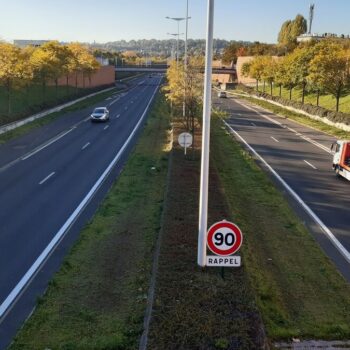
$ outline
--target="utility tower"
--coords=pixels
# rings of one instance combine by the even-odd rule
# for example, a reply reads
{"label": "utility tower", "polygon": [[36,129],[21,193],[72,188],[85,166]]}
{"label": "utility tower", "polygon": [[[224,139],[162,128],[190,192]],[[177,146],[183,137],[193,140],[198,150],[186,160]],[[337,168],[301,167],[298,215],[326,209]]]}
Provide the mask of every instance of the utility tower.
{"label": "utility tower", "polygon": [[312,22],[313,21],[314,9],[315,5],[314,4],[310,4],[309,11],[309,27],[308,34],[311,34]]}

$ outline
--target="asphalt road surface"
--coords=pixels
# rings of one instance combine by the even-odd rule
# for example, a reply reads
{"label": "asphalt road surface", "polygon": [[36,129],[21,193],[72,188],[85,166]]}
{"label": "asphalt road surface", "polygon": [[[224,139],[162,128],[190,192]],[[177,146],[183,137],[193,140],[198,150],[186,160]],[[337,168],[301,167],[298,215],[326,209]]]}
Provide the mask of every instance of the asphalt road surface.
{"label": "asphalt road surface", "polygon": [[226,125],[236,138],[252,153],[256,152],[255,156],[262,167],[266,169],[276,183],[286,194],[292,205],[308,227],[310,231],[347,280],[350,282],[350,182],[344,179],[336,177],[332,168],[332,154],[330,150],[331,144],[335,141],[334,137],[325,134],[287,119],[275,115],[261,108],[249,104],[243,100],[231,97],[227,99],[214,97],[213,107],[219,107],[227,111],[230,115]]}
{"label": "asphalt road surface", "polygon": [[110,121],[105,123],[91,123],[89,118],[92,108],[72,112],[45,126],[0,146],[0,334],[0,350],[8,345],[18,328],[28,316],[35,305],[37,297],[43,293],[53,273],[58,269],[63,258],[79,234],[80,230],[91,217],[111,185],[120,172],[129,152],[135,143],[139,132],[146,117],[146,112],[160,84],[161,76],[136,78],[128,91],[117,94],[96,105],[109,107],[110,113]]}

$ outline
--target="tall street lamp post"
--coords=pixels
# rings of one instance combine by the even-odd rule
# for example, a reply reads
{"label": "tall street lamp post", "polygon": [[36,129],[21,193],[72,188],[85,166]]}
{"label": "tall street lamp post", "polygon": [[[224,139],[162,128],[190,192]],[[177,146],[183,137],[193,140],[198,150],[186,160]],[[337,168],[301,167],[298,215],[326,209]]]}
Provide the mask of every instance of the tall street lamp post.
{"label": "tall street lamp post", "polygon": [[[177,22],[178,33],[177,42],[177,58],[176,63],[177,61],[177,66],[178,68],[179,52],[179,34],[180,36],[179,29],[179,25],[180,21],[184,20],[187,18],[185,17],[170,17],[168,16],[165,18],[173,20]],[[186,47],[186,42],[185,45]]]}
{"label": "tall street lamp post", "polygon": [[207,24],[206,47],[205,66],[204,89],[203,119],[202,140],[201,172],[200,179],[200,189],[199,212],[198,250],[197,261],[200,266],[204,267],[206,264],[206,244],[207,222],[208,198],[208,185],[209,163],[210,125],[211,103],[211,85],[212,67],[213,45],[213,32],[214,10],[214,0],[208,0],[207,7]]}
{"label": "tall street lamp post", "polygon": [[[179,36],[185,34],[183,33],[167,33],[167,35],[170,35],[174,37],[177,37],[177,43],[179,39]],[[178,61],[176,58],[176,60],[178,66]],[[176,56],[177,58],[177,54],[176,52]]]}

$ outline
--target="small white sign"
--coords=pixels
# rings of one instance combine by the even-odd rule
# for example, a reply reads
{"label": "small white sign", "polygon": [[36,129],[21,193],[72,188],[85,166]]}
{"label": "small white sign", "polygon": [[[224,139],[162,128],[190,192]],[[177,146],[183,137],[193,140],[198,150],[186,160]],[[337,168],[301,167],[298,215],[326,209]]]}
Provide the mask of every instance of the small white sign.
{"label": "small white sign", "polygon": [[182,133],[178,136],[178,141],[181,147],[184,147],[185,152],[185,156],[186,154],[187,148],[191,146],[193,141],[193,138],[191,134],[186,132]]}
{"label": "small white sign", "polygon": [[192,134],[184,132],[186,133],[181,133],[178,138],[178,143],[179,141],[180,146],[187,148],[191,146],[192,144],[193,139]]}
{"label": "small white sign", "polygon": [[239,256],[226,256],[228,257],[220,256],[207,256],[206,266],[214,266],[233,267],[237,267],[241,266],[241,257]]}

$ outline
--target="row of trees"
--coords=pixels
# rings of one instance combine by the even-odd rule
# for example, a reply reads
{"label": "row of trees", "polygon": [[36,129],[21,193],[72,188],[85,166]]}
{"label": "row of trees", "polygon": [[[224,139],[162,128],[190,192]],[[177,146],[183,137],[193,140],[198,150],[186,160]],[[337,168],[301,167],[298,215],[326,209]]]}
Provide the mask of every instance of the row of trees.
{"label": "row of trees", "polygon": [[266,83],[270,85],[271,95],[273,94],[273,85],[279,87],[281,96],[281,87],[288,88],[290,100],[292,97],[292,92],[295,87],[301,88],[302,92],[302,102],[303,104],[306,91],[317,92],[317,106],[319,102],[320,93],[328,93],[334,96],[336,100],[336,111],[339,111],[339,102],[340,98],[350,86],[350,65],[349,67],[350,50],[344,47],[341,43],[325,40],[318,43],[314,43],[296,48],[293,52],[288,55],[283,57],[257,56],[251,61],[243,65],[242,70],[243,75],[256,79],[257,89],[260,81],[264,82],[264,91]]}
{"label": "row of trees", "polygon": [[172,61],[167,71],[167,80],[168,84],[165,87],[166,95],[167,99],[171,102],[172,108],[178,111],[184,111],[184,127],[194,135],[195,127],[195,120],[199,117],[203,102],[203,74],[198,67],[202,67],[204,64],[204,60],[203,56],[196,56],[189,59],[187,66],[184,66],[183,62],[176,63],[176,61]]}
{"label": "row of trees", "polygon": [[75,86],[78,87],[78,75],[82,73],[85,85],[84,75],[91,79],[91,74],[99,68],[99,64],[86,48],[77,43],[73,43],[66,45],[62,45],[56,41],[51,41],[39,47],[28,47],[21,49],[9,43],[0,42],[0,84],[5,88],[7,95],[7,114],[11,115],[11,94],[14,89],[28,88],[32,84],[42,84],[43,101],[45,102],[46,88],[49,82],[54,82],[56,89],[56,96],[57,98],[58,80],[62,77],[66,77],[66,84],[68,90],[68,79],[71,74],[75,74]]}

